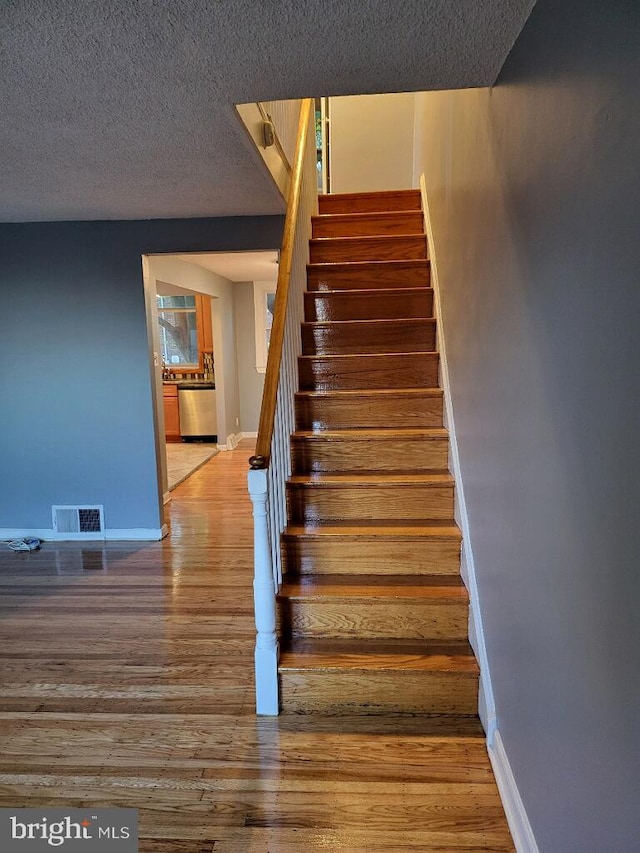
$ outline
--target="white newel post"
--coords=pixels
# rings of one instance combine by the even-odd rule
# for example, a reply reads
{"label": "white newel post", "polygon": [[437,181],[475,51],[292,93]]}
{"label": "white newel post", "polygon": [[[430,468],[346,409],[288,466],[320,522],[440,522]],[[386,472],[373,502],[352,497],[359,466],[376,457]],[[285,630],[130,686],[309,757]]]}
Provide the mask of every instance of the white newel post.
{"label": "white newel post", "polygon": [[267,509],[267,489],[268,469],[253,469],[248,472],[248,487],[253,506],[254,528],[254,598],[256,634],[255,657],[256,709],[258,715],[279,715],[279,706],[277,668],[278,662],[278,645],[276,633],[276,592],[273,575]]}

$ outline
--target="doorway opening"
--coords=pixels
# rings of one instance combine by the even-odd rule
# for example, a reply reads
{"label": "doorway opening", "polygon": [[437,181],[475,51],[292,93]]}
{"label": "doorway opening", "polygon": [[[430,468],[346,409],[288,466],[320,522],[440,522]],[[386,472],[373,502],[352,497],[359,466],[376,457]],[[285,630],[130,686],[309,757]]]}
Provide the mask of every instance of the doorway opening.
{"label": "doorway opening", "polygon": [[269,313],[276,287],[278,271],[278,249],[235,252],[213,252],[145,255],[142,259],[152,383],[159,500],[165,509],[170,502],[172,489],[218,453],[234,449],[242,438],[256,438],[264,381],[264,352],[270,330]]}

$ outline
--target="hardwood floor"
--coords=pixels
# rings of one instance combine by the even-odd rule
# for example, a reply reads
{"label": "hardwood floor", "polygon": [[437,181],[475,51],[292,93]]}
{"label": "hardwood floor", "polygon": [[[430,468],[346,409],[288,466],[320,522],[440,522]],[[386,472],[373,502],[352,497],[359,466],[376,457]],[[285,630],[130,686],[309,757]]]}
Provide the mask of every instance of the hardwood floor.
{"label": "hardwood floor", "polygon": [[479,725],[472,720],[383,715],[370,718],[284,714],[278,718],[255,718],[253,702],[252,523],[245,482],[250,443],[244,441],[236,451],[219,454],[172,493],[170,537],[161,543],[46,543],[40,552],[20,553],[0,549],[0,666],[3,674],[0,695],[0,806],[126,806],[139,808],[141,853],[303,853],[307,851],[476,853],[513,850]]}

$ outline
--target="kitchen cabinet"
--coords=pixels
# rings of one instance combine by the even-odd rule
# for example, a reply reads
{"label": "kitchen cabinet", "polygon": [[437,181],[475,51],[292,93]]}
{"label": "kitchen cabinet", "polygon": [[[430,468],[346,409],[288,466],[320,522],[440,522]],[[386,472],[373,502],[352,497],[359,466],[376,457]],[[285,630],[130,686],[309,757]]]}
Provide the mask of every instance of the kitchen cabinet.
{"label": "kitchen cabinet", "polygon": [[163,384],[163,399],[166,441],[176,442],[181,441],[179,412],[178,393],[178,387],[174,384]]}
{"label": "kitchen cabinet", "polygon": [[198,335],[198,340],[200,353],[206,352],[210,353],[213,352],[213,339],[211,309],[211,297],[203,294],[196,294],[196,304]]}

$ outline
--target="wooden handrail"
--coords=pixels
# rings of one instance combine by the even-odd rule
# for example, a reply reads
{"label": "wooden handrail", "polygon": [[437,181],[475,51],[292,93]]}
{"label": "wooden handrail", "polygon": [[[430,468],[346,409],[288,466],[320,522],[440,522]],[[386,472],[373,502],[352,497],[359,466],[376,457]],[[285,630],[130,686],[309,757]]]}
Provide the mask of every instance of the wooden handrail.
{"label": "wooden handrail", "polygon": [[269,346],[255,455],[249,459],[250,467],[254,469],[268,468],[275,420],[277,394],[284,340],[292,261],[301,191],[306,142],[309,123],[312,112],[313,99],[304,99],[301,105],[295,156],[288,197],[274,308],[274,313]]}

